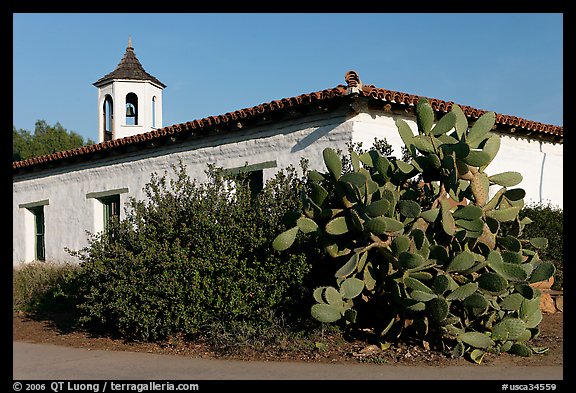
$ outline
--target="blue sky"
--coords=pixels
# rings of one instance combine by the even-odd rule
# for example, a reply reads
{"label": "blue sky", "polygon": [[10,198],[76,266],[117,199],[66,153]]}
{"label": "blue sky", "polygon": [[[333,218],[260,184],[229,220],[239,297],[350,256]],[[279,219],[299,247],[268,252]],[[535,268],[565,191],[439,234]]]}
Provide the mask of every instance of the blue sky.
{"label": "blue sky", "polygon": [[163,125],[166,126],[249,107],[274,100],[334,87],[344,83],[344,74],[354,69],[364,83],[387,89],[436,98],[554,125],[563,125],[563,15],[559,13],[424,13],[309,13],[158,13],[111,14],[101,13],[14,13],[13,18],[13,126],[33,132],[36,120],[45,120],[50,126],[57,122],[87,139],[97,140],[97,89],[91,84],[117,67],[131,36],[135,53],[146,71],[167,85],[163,95]]}

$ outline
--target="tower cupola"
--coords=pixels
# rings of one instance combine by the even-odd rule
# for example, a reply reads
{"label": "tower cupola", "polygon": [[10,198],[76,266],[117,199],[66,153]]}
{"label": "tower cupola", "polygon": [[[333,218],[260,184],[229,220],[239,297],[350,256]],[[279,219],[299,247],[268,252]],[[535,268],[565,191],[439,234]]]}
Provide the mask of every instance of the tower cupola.
{"label": "tower cupola", "polygon": [[134,53],[130,37],[125,53],[115,70],[96,81],[93,85],[98,88],[99,142],[121,138],[150,131],[162,127],[162,92],[166,86],[155,77],[146,72]]}

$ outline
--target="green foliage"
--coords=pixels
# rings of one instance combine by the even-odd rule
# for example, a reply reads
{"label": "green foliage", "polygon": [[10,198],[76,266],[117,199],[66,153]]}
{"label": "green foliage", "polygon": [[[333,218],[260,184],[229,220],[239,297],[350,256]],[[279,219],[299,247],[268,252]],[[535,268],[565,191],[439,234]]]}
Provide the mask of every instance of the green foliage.
{"label": "green foliage", "polygon": [[65,293],[69,290],[73,292],[72,288],[68,286],[69,277],[73,276],[77,269],[74,265],[43,262],[32,262],[13,268],[13,310],[31,312],[62,311],[70,308],[71,304]]}
{"label": "green foliage", "polygon": [[538,203],[533,203],[523,207],[518,216],[523,219],[530,219],[531,223],[525,227],[522,234],[522,238],[527,239],[542,237],[547,238],[547,247],[540,249],[539,252],[541,259],[553,263],[556,268],[555,281],[552,288],[559,290],[563,288],[563,257],[564,253],[563,242],[564,237],[563,228],[563,210],[550,204]]}
{"label": "green foliage", "polygon": [[[396,125],[407,150],[402,160],[382,155],[377,150],[361,151],[349,150],[349,160],[328,147],[323,154],[328,173],[309,172],[310,192],[303,194],[303,208],[291,214],[292,224],[275,238],[278,251],[290,248],[290,241],[304,231],[298,220],[315,221],[314,231],[308,230],[333,260],[332,283],[317,288],[313,295],[312,316],[323,323],[338,322],[350,328],[369,328],[382,340],[390,342],[411,335],[436,340],[456,357],[466,355],[473,361],[480,362],[486,351],[525,354],[533,350],[525,343],[537,334],[540,320],[539,292],[528,284],[546,279],[555,273],[554,265],[540,260],[539,253],[547,244],[541,233],[534,239],[521,238],[524,228],[530,221],[519,216],[525,191],[511,188],[522,180],[521,173],[509,172],[490,176],[484,171],[497,154],[500,144],[498,136],[490,133],[496,119],[493,112],[484,113],[470,128],[460,108],[454,104],[452,111],[435,122],[434,113],[426,99],[420,99],[416,107],[418,129],[416,134],[404,120],[398,118]],[[489,186],[503,187],[489,200]]]}
{"label": "green foliage", "polygon": [[124,221],[112,223],[108,232],[92,235],[88,248],[72,253],[81,259],[81,272],[76,278],[79,290],[77,298],[81,322],[84,326],[136,340],[157,340],[177,334],[191,335],[199,334],[213,326],[225,326],[242,321],[246,324],[259,327],[274,323],[275,318],[290,316],[295,326],[304,304],[309,305],[311,300],[304,298],[310,266],[307,258],[318,257],[320,252],[314,253],[315,246],[300,241],[289,252],[280,254],[272,248],[270,233],[276,232],[286,211],[300,207],[299,193],[304,184],[292,168],[280,172],[268,182],[261,193],[254,199],[245,182],[237,181],[232,192],[231,180],[218,169],[209,167],[209,182],[200,184],[190,181],[181,163],[175,170],[176,178],[154,175],[145,188],[147,198],[143,201],[131,200]]}
{"label": "green foliage", "polygon": [[21,129],[17,131],[13,126],[13,161],[25,160],[34,157],[50,154],[83,146],[87,144],[94,144],[95,142],[89,139],[85,143],[82,136],[73,131],[66,131],[58,122],[54,126],[50,126],[43,120],[38,120],[35,125],[35,129],[33,134],[27,130]]}

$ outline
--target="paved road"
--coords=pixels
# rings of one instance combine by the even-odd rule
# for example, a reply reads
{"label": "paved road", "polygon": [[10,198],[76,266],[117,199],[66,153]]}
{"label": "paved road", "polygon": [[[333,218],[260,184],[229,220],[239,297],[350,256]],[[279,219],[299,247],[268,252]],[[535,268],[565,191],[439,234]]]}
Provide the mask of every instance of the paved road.
{"label": "paved road", "polygon": [[114,351],[92,350],[53,345],[13,342],[13,380],[143,380],[147,381],[170,380],[321,380],[502,380],[508,381],[517,380],[526,381],[563,380],[563,367],[515,367],[503,368],[475,365],[452,367],[419,367],[367,364],[326,364],[320,363],[245,361],[191,358],[174,355]]}

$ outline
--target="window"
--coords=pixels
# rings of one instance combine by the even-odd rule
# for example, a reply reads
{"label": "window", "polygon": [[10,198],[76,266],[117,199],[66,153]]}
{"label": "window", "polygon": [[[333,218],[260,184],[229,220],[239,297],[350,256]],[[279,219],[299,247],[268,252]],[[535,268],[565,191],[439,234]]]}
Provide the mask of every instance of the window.
{"label": "window", "polygon": [[156,122],[156,96],[152,97],[152,127],[156,128],[157,127]]}
{"label": "window", "polygon": [[45,214],[44,207],[49,204],[49,200],[43,200],[30,203],[19,204],[19,208],[23,209],[25,222],[25,260],[30,261],[35,260],[42,261],[46,260],[45,222]]}
{"label": "window", "polygon": [[126,97],[126,125],[138,125],[138,96],[134,93],[128,93]]}
{"label": "window", "polygon": [[238,174],[237,177],[238,180],[243,182],[249,187],[252,197],[256,197],[263,189],[263,170],[255,170],[246,173],[246,172]]}
{"label": "window", "polygon": [[227,169],[223,172],[238,181],[246,182],[251,191],[251,195],[254,197],[260,193],[264,186],[264,169],[277,167],[276,161],[269,161],[258,164],[248,165],[241,167]]}
{"label": "window", "polygon": [[112,140],[113,122],[113,103],[111,95],[106,95],[104,102],[103,114],[104,118],[104,141]]}
{"label": "window", "polygon": [[103,207],[104,215],[103,219],[104,227],[104,231],[108,230],[107,229],[111,219],[115,217],[119,220],[120,212],[120,194],[108,196],[106,197],[100,198],[100,202],[102,203]]}
{"label": "window", "polygon": [[128,192],[128,188],[121,188],[105,191],[92,192],[85,195],[87,200],[92,200],[92,207],[94,214],[93,232],[106,232],[108,229],[110,221],[115,218],[120,219],[121,212],[120,195]]}
{"label": "window", "polygon": [[44,206],[38,206],[30,209],[34,216],[34,223],[35,243],[34,247],[35,253],[34,255],[36,260],[45,261],[45,234],[44,211]]}

